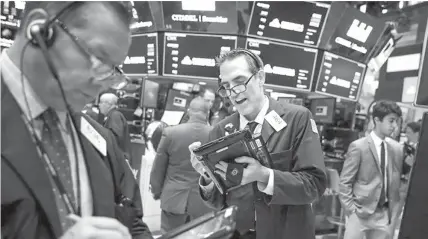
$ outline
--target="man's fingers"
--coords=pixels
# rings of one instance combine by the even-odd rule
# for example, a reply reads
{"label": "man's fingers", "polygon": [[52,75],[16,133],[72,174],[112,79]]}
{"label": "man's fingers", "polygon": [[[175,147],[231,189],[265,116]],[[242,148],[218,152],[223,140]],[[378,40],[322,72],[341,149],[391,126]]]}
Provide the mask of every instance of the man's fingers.
{"label": "man's fingers", "polygon": [[228,167],[227,163],[226,163],[222,161],[221,161],[215,165],[215,168],[220,170],[224,172],[228,171],[227,170],[227,165]]}
{"label": "man's fingers", "polygon": [[218,170],[215,170],[215,173],[219,175],[223,180],[226,180],[226,173],[222,171]]}
{"label": "man's fingers", "polygon": [[189,148],[190,152],[193,153],[193,151],[197,148],[201,146],[201,142],[195,142],[191,144],[190,144],[188,148]]}

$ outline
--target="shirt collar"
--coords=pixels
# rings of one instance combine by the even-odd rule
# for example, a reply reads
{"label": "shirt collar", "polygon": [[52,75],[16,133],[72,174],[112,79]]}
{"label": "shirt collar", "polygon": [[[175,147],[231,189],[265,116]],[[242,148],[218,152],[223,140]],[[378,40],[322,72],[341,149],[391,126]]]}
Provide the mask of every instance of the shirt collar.
{"label": "shirt collar", "polygon": [[374,131],[373,130],[370,134],[376,146],[379,146],[385,141],[383,140],[378,136],[376,135]]}
{"label": "shirt collar", "polygon": [[[265,96],[264,99],[264,104],[262,108],[256,117],[254,121],[255,122],[261,125],[263,124],[264,120],[265,117],[269,108],[269,100],[267,96]],[[244,129],[249,122],[243,115],[239,114],[240,120],[240,129]]]}
{"label": "shirt collar", "polygon": [[[21,71],[12,61],[7,54],[7,48],[2,53],[0,57],[0,64],[2,72],[4,82],[17,102],[22,111],[26,116],[28,120],[32,120],[36,118],[48,108],[40,99],[36,94],[29,83],[27,78],[24,75],[21,82]],[[23,96],[23,89],[25,89],[25,93],[26,97]]]}

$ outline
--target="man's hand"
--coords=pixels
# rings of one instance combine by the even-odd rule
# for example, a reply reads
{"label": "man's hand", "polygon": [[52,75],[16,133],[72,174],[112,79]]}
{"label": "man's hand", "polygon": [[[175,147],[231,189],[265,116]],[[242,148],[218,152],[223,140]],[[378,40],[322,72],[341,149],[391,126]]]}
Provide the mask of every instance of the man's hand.
{"label": "man's hand", "polygon": [[[269,179],[269,169],[263,166],[256,160],[250,157],[244,156],[235,159],[235,163],[247,164],[247,168],[244,168],[243,174],[241,182],[241,185],[243,185],[257,181],[263,183],[263,184],[267,184]],[[215,173],[216,173],[225,180],[226,180],[226,175],[228,164],[222,161],[215,165],[216,169]]]}
{"label": "man's hand", "polygon": [[188,146],[190,153],[190,158],[192,166],[199,174],[204,175],[204,168],[202,164],[198,158],[194,153],[193,151],[197,148],[201,146],[201,142],[195,142]]}
{"label": "man's hand", "polygon": [[132,238],[129,232],[128,228],[123,225],[118,221],[116,219],[104,217],[82,217],[76,224],[66,231],[64,235],[59,239],[130,239]]}

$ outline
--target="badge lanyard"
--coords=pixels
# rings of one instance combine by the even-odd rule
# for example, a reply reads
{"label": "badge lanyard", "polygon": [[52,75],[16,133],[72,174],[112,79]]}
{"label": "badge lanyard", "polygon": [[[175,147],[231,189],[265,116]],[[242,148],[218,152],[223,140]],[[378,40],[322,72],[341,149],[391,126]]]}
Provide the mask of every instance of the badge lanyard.
{"label": "badge lanyard", "polygon": [[[69,196],[66,191],[63,183],[62,183],[56,170],[53,166],[51,159],[49,158],[43,145],[39,138],[33,130],[35,130],[31,123],[27,119],[22,113],[22,117],[26,123],[32,136],[33,141],[36,145],[38,150],[39,155],[44,161],[49,171],[49,173],[57,187],[59,191],[61,199],[63,200],[68,211],[68,213],[73,214],[80,215],[80,207],[78,206],[80,203],[80,185],[78,157],[75,142],[73,142],[73,146],[75,154],[76,162],[76,168],[77,178],[76,176],[77,185],[76,206],[73,206],[72,202]],[[70,133],[73,134],[72,127],[69,127]]]}

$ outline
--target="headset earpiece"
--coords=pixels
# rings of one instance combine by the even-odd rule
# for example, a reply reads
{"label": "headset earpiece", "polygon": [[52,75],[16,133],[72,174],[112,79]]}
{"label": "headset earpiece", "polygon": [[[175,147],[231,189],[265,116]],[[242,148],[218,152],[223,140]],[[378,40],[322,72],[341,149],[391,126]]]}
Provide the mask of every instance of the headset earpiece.
{"label": "headset earpiece", "polygon": [[55,38],[55,32],[53,27],[51,26],[46,26],[46,19],[38,19],[33,21],[28,25],[26,33],[27,38],[31,41],[34,46],[40,47],[40,41],[43,41],[46,46],[48,47],[52,46],[53,43]]}

